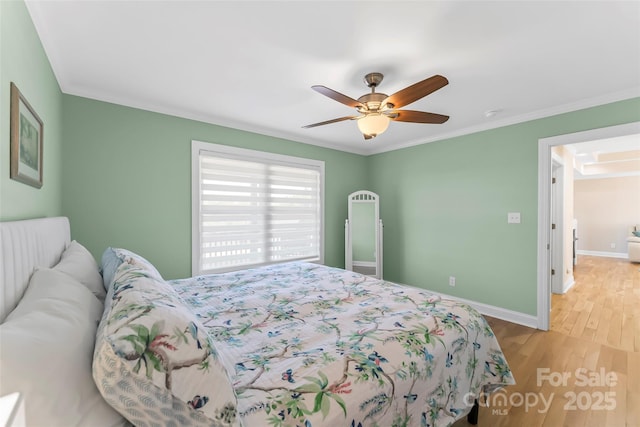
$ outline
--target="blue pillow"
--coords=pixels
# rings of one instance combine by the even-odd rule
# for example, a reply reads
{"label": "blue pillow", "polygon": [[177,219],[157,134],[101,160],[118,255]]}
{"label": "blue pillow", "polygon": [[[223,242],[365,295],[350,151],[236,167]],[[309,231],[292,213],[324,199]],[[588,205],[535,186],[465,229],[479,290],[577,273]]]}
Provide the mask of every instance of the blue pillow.
{"label": "blue pillow", "polygon": [[104,252],[101,259],[101,271],[103,279],[103,285],[107,292],[110,286],[113,281],[115,273],[118,267],[123,261],[122,259],[118,257],[114,249],[109,246]]}
{"label": "blue pillow", "polygon": [[137,264],[145,267],[151,275],[161,280],[163,280],[161,275],[151,263],[141,256],[125,249],[108,247],[104,252],[101,259],[101,270],[104,288],[108,292],[111,285],[112,285],[116,271],[120,265],[124,262],[131,264]]}

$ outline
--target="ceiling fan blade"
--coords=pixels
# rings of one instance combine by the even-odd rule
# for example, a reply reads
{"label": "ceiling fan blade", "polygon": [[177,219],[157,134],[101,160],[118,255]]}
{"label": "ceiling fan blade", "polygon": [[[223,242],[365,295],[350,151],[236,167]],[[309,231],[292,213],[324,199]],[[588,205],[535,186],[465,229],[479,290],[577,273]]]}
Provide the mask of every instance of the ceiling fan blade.
{"label": "ceiling fan blade", "polygon": [[310,128],[329,124],[347,120],[353,120],[359,118],[363,116],[346,116],[344,117],[338,118],[321,122],[316,123],[308,125],[302,126],[304,128]]}
{"label": "ceiling fan blade", "polygon": [[350,107],[356,108],[357,107],[366,107],[362,103],[352,98],[340,93],[336,91],[321,85],[312,86],[312,89],[332,99]]}
{"label": "ceiling fan blade", "polygon": [[421,98],[432,93],[448,84],[448,80],[444,77],[440,75],[435,75],[431,77],[407,87],[391,95],[384,100],[381,105],[388,104],[392,104],[394,108],[399,108],[412,103]]}
{"label": "ceiling fan blade", "polygon": [[436,124],[441,124],[445,122],[449,119],[449,116],[432,113],[418,111],[406,110],[390,110],[384,114],[388,116],[395,121],[406,122],[421,123]]}

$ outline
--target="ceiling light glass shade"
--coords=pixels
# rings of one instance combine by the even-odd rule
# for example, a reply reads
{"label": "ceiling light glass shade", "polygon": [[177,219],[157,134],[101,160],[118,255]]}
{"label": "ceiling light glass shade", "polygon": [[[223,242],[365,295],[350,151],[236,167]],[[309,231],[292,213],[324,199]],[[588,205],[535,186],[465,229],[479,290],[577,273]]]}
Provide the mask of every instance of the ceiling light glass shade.
{"label": "ceiling light glass shade", "polygon": [[367,135],[376,136],[381,134],[386,131],[389,125],[390,120],[387,116],[377,113],[371,113],[366,116],[362,118],[358,119],[357,124],[359,129],[363,134]]}

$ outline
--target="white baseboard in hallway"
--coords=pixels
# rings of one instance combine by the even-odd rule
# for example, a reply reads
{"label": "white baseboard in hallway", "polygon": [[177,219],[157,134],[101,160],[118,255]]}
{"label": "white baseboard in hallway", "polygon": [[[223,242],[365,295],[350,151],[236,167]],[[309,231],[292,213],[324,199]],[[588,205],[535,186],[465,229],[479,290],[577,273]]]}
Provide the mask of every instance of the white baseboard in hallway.
{"label": "white baseboard in hallway", "polygon": [[628,259],[628,254],[626,253],[614,252],[598,251],[594,251],[578,250],[576,252],[577,255],[583,255],[603,257],[613,258]]}

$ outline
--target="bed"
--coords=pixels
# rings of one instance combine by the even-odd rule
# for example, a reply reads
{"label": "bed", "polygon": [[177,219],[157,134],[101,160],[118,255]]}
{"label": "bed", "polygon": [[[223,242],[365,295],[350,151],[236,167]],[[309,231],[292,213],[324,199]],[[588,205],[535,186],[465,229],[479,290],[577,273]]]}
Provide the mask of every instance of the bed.
{"label": "bed", "polygon": [[[69,279],[76,285],[64,294],[83,294],[82,306],[95,306],[92,301],[104,299],[88,318],[94,319],[90,346],[84,345],[83,364],[75,363],[84,378],[92,377],[92,384],[82,384],[83,396],[90,396],[96,421],[84,415],[47,425],[122,425],[129,422],[137,426],[356,426],[446,426],[470,413],[478,397],[515,382],[492,331],[482,316],[469,306],[418,289],[382,281],[348,271],[307,263],[290,263],[236,272],[168,281],[142,256],[121,248],[107,248],[101,260],[103,290],[90,288],[78,277]],[[6,230],[16,224],[2,224],[2,289],[12,288],[11,297],[2,296],[3,318],[11,311],[0,329],[1,335],[20,313],[24,298],[35,292],[34,277],[42,283],[41,269],[49,274],[48,283],[64,282],[70,271],[53,273],[70,246],[67,219],[44,219],[48,226],[66,228],[47,261],[29,262],[19,277],[5,274],[7,264],[25,263],[26,254],[5,256],[16,242],[6,244]],[[0,354],[4,378],[6,356],[4,343]],[[18,390],[8,390],[0,380],[0,394]]]}

